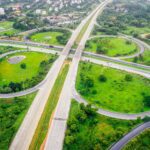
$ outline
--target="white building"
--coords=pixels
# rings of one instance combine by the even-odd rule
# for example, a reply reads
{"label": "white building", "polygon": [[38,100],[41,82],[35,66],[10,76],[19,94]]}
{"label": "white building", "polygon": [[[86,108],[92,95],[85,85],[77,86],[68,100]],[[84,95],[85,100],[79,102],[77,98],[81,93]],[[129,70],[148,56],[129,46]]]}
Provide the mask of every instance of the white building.
{"label": "white building", "polygon": [[0,15],[5,15],[5,11],[4,8],[0,8]]}

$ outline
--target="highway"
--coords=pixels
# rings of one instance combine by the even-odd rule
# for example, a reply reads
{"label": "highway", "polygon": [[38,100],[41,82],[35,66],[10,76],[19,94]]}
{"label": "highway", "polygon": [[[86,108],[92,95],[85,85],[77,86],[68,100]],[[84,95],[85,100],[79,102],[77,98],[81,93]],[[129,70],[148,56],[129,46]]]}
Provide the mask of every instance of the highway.
{"label": "highway", "polygon": [[[91,56],[95,56],[99,58],[107,58],[106,61],[93,58],[88,57],[84,57],[83,55],[82,60],[85,61],[89,61],[94,63],[97,64],[106,66],[118,69],[141,75],[147,78],[149,78],[150,76],[150,72],[147,70],[142,69],[138,68],[132,67],[132,64],[131,66],[127,66],[119,64],[113,63],[115,62],[110,62],[110,58],[106,56],[102,56],[97,54],[95,54],[88,52],[83,52],[83,54]],[[32,93],[40,89],[40,88],[47,80],[47,75],[44,80],[40,83],[33,87],[20,92],[5,94],[0,94],[0,98],[10,98],[22,96]],[[56,54],[56,52],[59,56],[61,53],[62,52],[58,52],[54,50],[43,48],[29,46],[27,50],[17,50],[8,52],[0,55],[0,59],[9,55],[12,54],[31,51],[46,53]],[[14,46],[20,48],[18,47],[25,48],[27,47],[23,45],[18,45],[10,44],[9,46]],[[6,43],[0,43],[0,45],[6,45],[8,46]],[[150,69],[150,67],[148,66],[143,66],[145,67],[143,68],[148,67],[147,69]],[[71,59],[74,56],[70,54]],[[115,61],[116,63],[116,60]]]}
{"label": "highway", "polygon": [[47,80],[40,89],[37,94],[25,117],[14,139],[11,144],[9,149],[12,150],[26,150],[28,149],[32,139],[37,126],[47,101],[53,86],[59,73],[62,66],[70,51],[72,46],[73,46],[75,40],[83,27],[89,18],[88,16],[85,20],[83,20],[76,30],[73,33],[71,37],[61,53],[58,59],[55,61],[47,75]]}
{"label": "highway", "polygon": [[150,128],[150,122],[146,122],[148,123],[145,123],[137,127],[130,132],[126,135],[120,140],[115,144],[112,146],[110,150],[120,150],[131,140],[136,136],[143,132],[145,130]]}
{"label": "highway", "polygon": [[61,150],[63,147],[63,143],[66,129],[67,121],[69,113],[71,102],[72,92],[73,86],[74,88],[77,72],[78,68],[78,64],[79,64],[83,49],[84,49],[86,40],[87,40],[94,26],[95,21],[100,12],[102,12],[104,8],[110,1],[111,0],[106,0],[100,4],[91,14],[92,19],[82,39],[79,44],[77,49],[73,57],[73,59],[68,73],[62,90],[57,106],[55,111],[54,116],[52,120],[51,126],[48,132],[48,135],[45,147],[45,150]]}

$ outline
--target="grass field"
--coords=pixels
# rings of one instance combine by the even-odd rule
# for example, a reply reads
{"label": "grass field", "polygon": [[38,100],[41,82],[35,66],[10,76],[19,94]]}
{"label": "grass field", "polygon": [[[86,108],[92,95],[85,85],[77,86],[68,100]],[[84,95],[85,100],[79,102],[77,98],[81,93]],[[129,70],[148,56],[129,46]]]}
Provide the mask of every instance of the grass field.
{"label": "grass field", "polygon": [[32,94],[17,98],[1,99],[0,100],[0,149],[3,150],[8,150],[10,144],[12,140],[20,126],[31,104],[34,98],[36,93],[34,93]]}
{"label": "grass field", "polygon": [[131,35],[135,33],[140,34],[138,35],[143,34],[150,33],[150,29],[147,27],[140,28],[133,26],[128,26],[126,30],[122,32],[125,34],[127,34]]}
{"label": "grass field", "polygon": [[[13,82],[19,82],[23,81],[27,79],[31,79],[32,77],[36,76],[39,70],[39,66],[42,61],[50,59],[54,55],[41,53],[35,52],[21,52],[23,53],[19,53],[11,55],[10,55],[6,58],[2,59],[0,62],[0,86],[7,84],[12,81]],[[22,55],[27,57],[19,63],[17,64],[10,64],[7,59],[13,56],[19,56]],[[26,65],[26,69],[23,69],[19,66],[23,63],[27,64]]]}
{"label": "grass field", "polygon": [[76,39],[75,41],[75,45],[78,45],[79,44],[87,29],[91,21],[92,17],[91,17],[83,27]]}
{"label": "grass field", "polygon": [[132,42],[127,41],[126,39],[120,38],[95,38],[93,39],[92,39],[88,41],[87,41],[85,50],[88,51],[90,51],[96,53],[103,54],[114,57],[119,56],[124,56],[133,54],[137,52],[138,50],[138,48],[136,44]]}
{"label": "grass field", "polygon": [[81,62],[79,66],[79,69],[77,79],[76,88],[81,95],[89,102],[101,108],[107,109],[113,111],[128,113],[135,113],[142,112],[150,110],[150,107],[144,104],[149,101],[148,97],[150,96],[150,80],[138,75],[129,73],[119,70],[102,66],[87,62],[88,63]]}
{"label": "grass field", "polygon": [[141,64],[150,66],[150,50],[145,50],[143,54],[138,57],[127,59],[125,60],[129,61]]}
{"label": "grass field", "polygon": [[56,80],[50,95],[46,105],[44,111],[40,120],[37,128],[32,141],[29,149],[31,150],[36,149],[40,149],[41,145],[46,137],[46,135],[48,131],[50,123],[50,119],[59,99],[60,94],[66,77],[69,67],[69,65],[68,64],[64,64],[64,65],[57,79],[58,80]]}
{"label": "grass field", "polygon": [[24,48],[18,48],[10,46],[1,46],[0,44],[0,54],[1,54],[12,51],[18,50],[22,50]]}
{"label": "grass field", "polygon": [[131,140],[123,149],[124,150],[149,150],[150,148],[150,129],[148,129],[146,130],[136,137]]}
{"label": "grass field", "polygon": [[13,22],[7,21],[3,21],[5,22],[0,22],[0,36],[11,36],[15,34],[19,33],[19,30],[14,29],[13,26]]}
{"label": "grass field", "polygon": [[65,140],[63,149],[66,150],[104,150],[109,149],[109,148],[113,143],[118,141],[125,134],[129,132],[133,127],[139,123],[140,123],[140,119],[139,121],[130,121],[115,119],[100,115],[96,113],[93,113],[93,110],[88,107],[84,107],[80,105],[74,100],[73,99],[72,103],[66,132]]}
{"label": "grass field", "polygon": [[[31,36],[30,39],[35,42],[37,42],[53,45],[65,45],[66,43],[65,41],[69,39],[70,33],[69,31],[64,31],[64,33],[58,30],[59,31],[49,31],[36,33]],[[62,37],[64,38],[65,36],[65,40],[64,43],[61,43],[58,39],[58,37]]]}
{"label": "grass field", "polygon": [[4,22],[0,22],[0,31],[12,28],[13,24],[13,22],[5,21]]}

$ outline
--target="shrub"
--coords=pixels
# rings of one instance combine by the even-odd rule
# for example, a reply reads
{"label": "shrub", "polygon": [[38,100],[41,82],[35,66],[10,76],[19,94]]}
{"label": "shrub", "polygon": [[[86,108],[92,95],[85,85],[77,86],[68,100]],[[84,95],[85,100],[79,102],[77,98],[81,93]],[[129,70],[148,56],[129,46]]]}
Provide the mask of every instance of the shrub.
{"label": "shrub", "polygon": [[144,96],[144,101],[143,99],[144,104],[146,107],[150,107],[150,96]]}
{"label": "shrub", "polygon": [[132,75],[128,74],[126,75],[125,76],[125,80],[128,81],[132,81],[133,78]]}
{"label": "shrub", "polygon": [[107,79],[105,75],[100,75],[99,77],[99,81],[102,82],[106,82],[107,80]]}
{"label": "shrub", "polygon": [[69,145],[74,143],[75,138],[74,137],[70,135],[71,136],[67,136],[65,137],[65,141],[66,145]]}
{"label": "shrub", "polygon": [[23,69],[26,69],[26,65],[27,64],[23,63],[19,66]]}

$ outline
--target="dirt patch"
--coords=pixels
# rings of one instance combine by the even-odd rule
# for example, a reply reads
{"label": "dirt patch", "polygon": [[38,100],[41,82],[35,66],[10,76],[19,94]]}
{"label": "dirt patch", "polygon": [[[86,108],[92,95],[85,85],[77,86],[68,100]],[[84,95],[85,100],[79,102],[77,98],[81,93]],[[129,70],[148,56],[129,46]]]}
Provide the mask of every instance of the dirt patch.
{"label": "dirt patch", "polygon": [[18,64],[19,63],[27,57],[22,55],[21,55],[19,56],[14,56],[9,58],[8,61],[10,64]]}
{"label": "dirt patch", "polygon": [[45,39],[49,40],[53,37],[50,36],[46,36]]}

